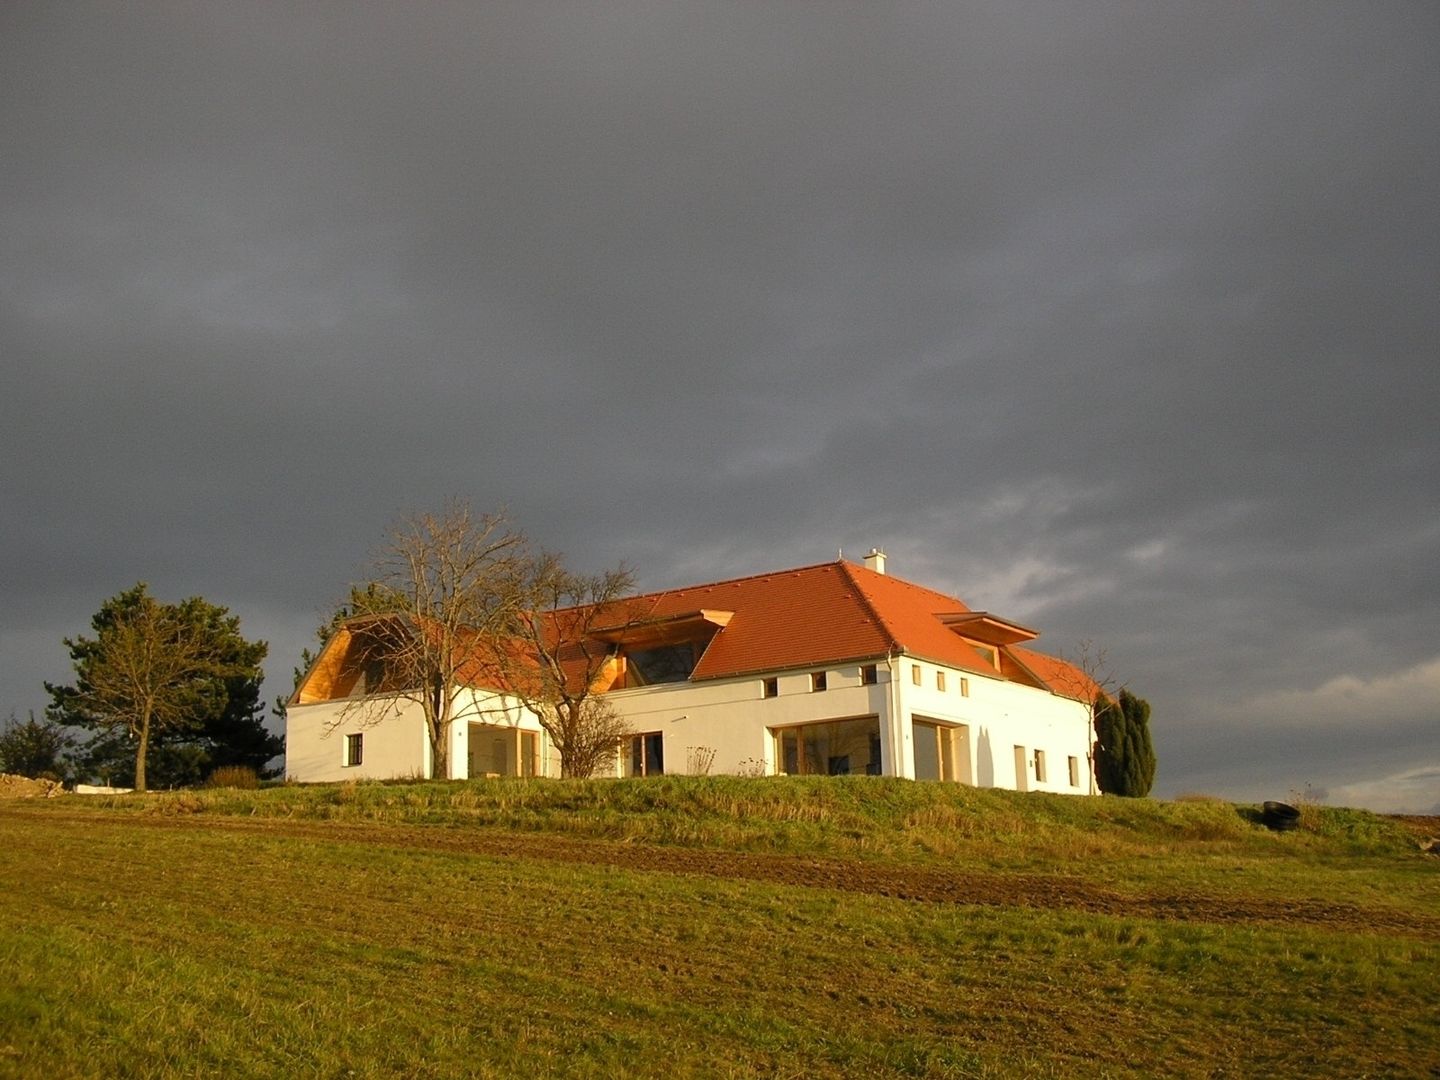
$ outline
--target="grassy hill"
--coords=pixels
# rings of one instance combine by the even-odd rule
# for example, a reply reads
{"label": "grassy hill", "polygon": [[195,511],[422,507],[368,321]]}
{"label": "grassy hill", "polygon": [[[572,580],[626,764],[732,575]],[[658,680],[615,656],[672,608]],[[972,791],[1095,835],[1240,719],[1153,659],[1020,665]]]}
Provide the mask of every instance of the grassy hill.
{"label": "grassy hill", "polygon": [[1427,1075],[1440,1067],[1440,859],[1423,854],[1403,824],[1358,811],[1307,806],[1302,830],[1278,835],[1258,826],[1254,809],[1224,803],[1068,798],[866,778],[745,780],[716,777],[587,782],[509,781],[285,787],[0,803],[0,1075],[1001,1076]]}

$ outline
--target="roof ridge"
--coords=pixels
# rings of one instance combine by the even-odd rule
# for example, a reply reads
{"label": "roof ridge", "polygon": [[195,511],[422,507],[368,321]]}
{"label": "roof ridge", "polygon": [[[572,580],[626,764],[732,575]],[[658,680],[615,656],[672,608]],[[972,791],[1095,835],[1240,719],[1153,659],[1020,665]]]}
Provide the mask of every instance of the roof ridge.
{"label": "roof ridge", "polygon": [[931,597],[939,598],[953,604],[958,604],[960,609],[967,613],[975,611],[963,599],[902,577],[872,570],[868,567],[846,561],[847,565],[866,572],[875,577],[882,578],[888,583],[899,585],[916,592],[923,593]]}
{"label": "roof ridge", "polygon": [[801,567],[785,568],[706,582],[699,582],[688,585],[654,590],[619,598],[622,602],[632,602],[671,594],[734,584],[766,578],[807,572],[839,565],[856,565],[842,559],[806,565]]}
{"label": "roof ridge", "polygon": [[854,594],[876,624],[881,627],[892,652],[904,652],[904,646],[898,639],[890,625],[871,600],[852,572],[852,568],[858,566],[841,559],[836,562]]}

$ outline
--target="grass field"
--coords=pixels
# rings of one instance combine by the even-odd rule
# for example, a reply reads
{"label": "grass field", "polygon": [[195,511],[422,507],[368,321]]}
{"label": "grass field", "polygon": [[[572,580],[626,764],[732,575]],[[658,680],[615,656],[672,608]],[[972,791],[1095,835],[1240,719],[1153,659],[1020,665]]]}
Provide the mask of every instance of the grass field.
{"label": "grass field", "polygon": [[271,788],[0,804],[0,1076],[872,1076],[1430,1076],[1440,1069],[1440,859],[1423,855],[1402,825],[1361,812],[1312,808],[1300,833],[1269,834],[1243,806],[1037,796],[886,780],[667,779],[582,783],[535,781]]}

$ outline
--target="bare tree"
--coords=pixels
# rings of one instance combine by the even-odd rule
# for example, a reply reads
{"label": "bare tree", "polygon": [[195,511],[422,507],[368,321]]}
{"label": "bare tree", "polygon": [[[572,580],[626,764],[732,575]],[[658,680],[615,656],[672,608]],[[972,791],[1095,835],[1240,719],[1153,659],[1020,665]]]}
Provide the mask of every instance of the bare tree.
{"label": "bare tree", "polygon": [[1073,654],[1060,656],[1067,667],[1052,683],[1054,689],[1062,695],[1079,701],[1088,707],[1090,714],[1091,748],[1087,756],[1091,777],[1091,794],[1099,783],[1098,761],[1105,751],[1100,735],[1102,714],[1113,706],[1117,691],[1116,680],[1109,667],[1107,650],[1097,646],[1092,639],[1086,638],[1077,643]]}
{"label": "bare tree", "polygon": [[1091,638],[1078,640],[1073,653],[1062,653],[1059,658],[1069,668],[1052,680],[1055,689],[1064,696],[1076,699],[1094,707],[1097,698],[1113,698],[1116,692],[1116,681],[1110,669],[1107,650],[1099,647]]}
{"label": "bare tree", "polygon": [[497,653],[504,666],[502,679],[510,693],[537,716],[559,755],[563,777],[587,777],[612,764],[629,727],[602,695],[614,673],[617,636],[635,620],[632,606],[623,599],[633,588],[633,572],[623,566],[594,575],[577,574],[567,570],[560,556],[542,551],[528,565],[524,591],[528,603],[515,623],[514,636],[523,647]]}
{"label": "bare tree", "polygon": [[433,778],[448,778],[451,727],[465,712],[486,655],[502,647],[513,627],[522,620],[527,561],[527,542],[502,513],[476,515],[464,501],[451,500],[440,514],[415,514],[399,521],[391,530],[375,566],[374,579],[351,592],[353,614],[364,619],[365,660],[378,666],[382,697],[358,699],[353,707],[388,712],[397,699],[416,702],[423,711],[430,746]]}
{"label": "bare tree", "polygon": [[[110,730],[123,729],[135,742],[135,789],[146,791],[146,762],[152,738],[161,733],[199,726],[209,713],[224,706],[227,680],[252,674],[258,692],[258,669],[255,660],[264,655],[264,647],[246,644],[238,637],[238,621],[195,597],[178,605],[157,602],[142,584],[108,601],[93,621],[97,631],[95,639],[65,639],[74,660],[76,679],[74,686],[46,686],[55,700],[55,715]],[[237,651],[237,642],[248,651]]]}

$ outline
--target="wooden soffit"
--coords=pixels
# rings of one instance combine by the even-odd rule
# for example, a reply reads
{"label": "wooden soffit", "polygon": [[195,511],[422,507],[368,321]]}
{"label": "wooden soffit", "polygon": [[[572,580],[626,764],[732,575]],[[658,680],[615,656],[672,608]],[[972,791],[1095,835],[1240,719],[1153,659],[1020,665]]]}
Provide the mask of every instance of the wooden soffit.
{"label": "wooden soffit", "polygon": [[1016,644],[1036,638],[1039,632],[986,612],[970,612],[940,613],[935,616],[949,629],[957,634],[975,641],[998,646]]}

